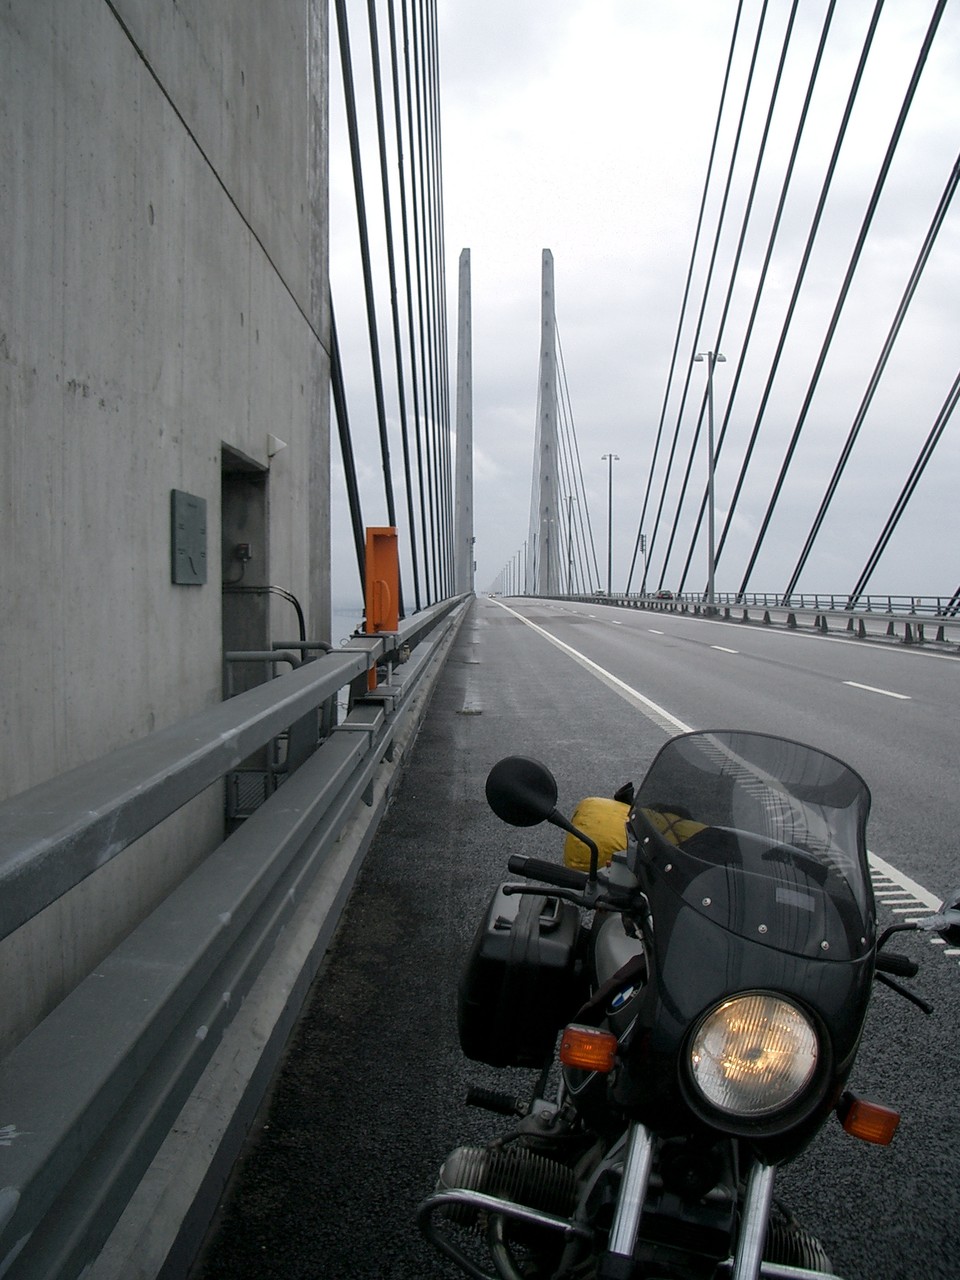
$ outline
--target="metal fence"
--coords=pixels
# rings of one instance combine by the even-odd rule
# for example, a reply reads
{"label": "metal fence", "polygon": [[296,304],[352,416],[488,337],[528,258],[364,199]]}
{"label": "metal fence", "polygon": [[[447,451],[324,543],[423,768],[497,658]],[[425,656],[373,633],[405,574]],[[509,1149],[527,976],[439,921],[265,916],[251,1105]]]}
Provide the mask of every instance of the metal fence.
{"label": "metal fence", "polygon": [[[185,1262],[170,1263],[202,1230],[323,955],[466,604],[457,598],[417,615],[389,637],[361,638],[187,720],[0,805],[0,936],[6,936],[192,798],[305,717],[322,717],[324,706],[347,684],[361,693],[348,715],[235,831],[0,1063],[0,1273],[8,1280],[51,1280],[181,1274]],[[151,1168],[217,1051],[250,1006],[255,1018],[228,1069],[230,1104],[214,1098],[207,1110],[223,1111],[206,1142],[188,1132],[191,1165],[158,1173]],[[272,963],[277,979],[257,1005],[251,993]],[[169,1221],[145,1225],[152,1195]],[[367,694],[367,671],[378,669],[377,689]]]}
{"label": "metal fence", "polygon": [[584,595],[558,595],[552,598],[576,602],[716,618],[722,621],[784,626],[791,629],[805,628],[821,633],[843,631],[859,639],[894,641],[909,645],[933,644],[954,647],[960,645],[960,616],[956,597],[862,596],[853,608],[845,596],[809,593],[785,598],[775,594],[751,593],[740,595],[717,593],[712,610],[702,595],[663,592],[647,595],[607,594],[602,592]]}

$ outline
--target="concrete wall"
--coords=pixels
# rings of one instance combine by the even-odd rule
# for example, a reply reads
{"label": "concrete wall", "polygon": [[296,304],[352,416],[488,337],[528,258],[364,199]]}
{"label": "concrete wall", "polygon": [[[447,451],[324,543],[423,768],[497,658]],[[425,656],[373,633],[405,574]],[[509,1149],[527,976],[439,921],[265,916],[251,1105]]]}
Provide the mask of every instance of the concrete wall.
{"label": "concrete wall", "polygon": [[[327,28],[324,0],[49,0],[13,0],[0,11],[0,706],[0,798],[14,794],[216,702],[222,693],[221,456],[226,445],[262,472],[267,493],[266,561],[250,566],[247,581],[272,582],[300,598],[311,638],[329,633],[328,343],[326,176]],[[0,1028],[0,1044],[22,1033],[219,840],[223,826],[219,788],[122,857],[0,947],[0,984],[25,994]],[[171,584],[171,489],[199,496],[207,503],[207,584],[198,587]],[[288,602],[271,602],[268,627],[274,638],[295,638],[297,621]],[[270,435],[287,445],[270,457]]]}

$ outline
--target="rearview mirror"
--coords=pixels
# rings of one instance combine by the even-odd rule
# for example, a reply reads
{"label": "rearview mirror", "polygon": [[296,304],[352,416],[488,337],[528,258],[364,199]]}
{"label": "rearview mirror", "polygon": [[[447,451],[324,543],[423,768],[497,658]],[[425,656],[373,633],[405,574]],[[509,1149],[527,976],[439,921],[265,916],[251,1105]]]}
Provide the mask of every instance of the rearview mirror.
{"label": "rearview mirror", "polygon": [[558,794],[557,783],[551,771],[539,761],[520,756],[511,756],[503,759],[493,766],[486,781],[486,796],[491,809],[501,820],[518,827],[532,826],[547,820],[555,813]]}

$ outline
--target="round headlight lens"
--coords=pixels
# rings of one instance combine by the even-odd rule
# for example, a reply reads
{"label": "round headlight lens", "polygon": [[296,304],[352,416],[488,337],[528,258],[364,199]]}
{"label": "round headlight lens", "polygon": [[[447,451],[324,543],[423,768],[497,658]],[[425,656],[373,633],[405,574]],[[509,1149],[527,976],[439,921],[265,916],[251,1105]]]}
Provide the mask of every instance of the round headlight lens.
{"label": "round headlight lens", "polygon": [[724,1113],[746,1118],[767,1116],[789,1106],[804,1091],[815,1071],[818,1054],[818,1040],[810,1020],[795,1005],[772,993],[757,992],[728,999],[705,1016],[691,1042],[689,1063],[693,1082],[708,1103]]}

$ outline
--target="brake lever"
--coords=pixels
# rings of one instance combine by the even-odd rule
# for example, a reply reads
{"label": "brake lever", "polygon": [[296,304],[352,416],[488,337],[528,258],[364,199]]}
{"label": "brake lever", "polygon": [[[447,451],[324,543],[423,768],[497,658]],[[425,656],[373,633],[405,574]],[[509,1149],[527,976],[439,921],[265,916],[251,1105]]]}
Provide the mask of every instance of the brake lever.
{"label": "brake lever", "polygon": [[506,896],[529,894],[550,898],[560,899],[571,902],[580,907],[592,910],[597,904],[597,894],[589,895],[586,891],[582,893],[575,890],[543,885],[514,884],[509,883],[502,886],[502,892]]}
{"label": "brake lever", "polygon": [[626,911],[631,904],[627,897],[611,892],[608,885],[606,893],[601,892],[599,884],[595,887],[588,885],[582,893],[575,890],[549,886],[507,883],[502,886],[502,892],[507,896],[526,894],[533,894],[545,897],[562,899],[588,910],[604,908],[620,912]]}

